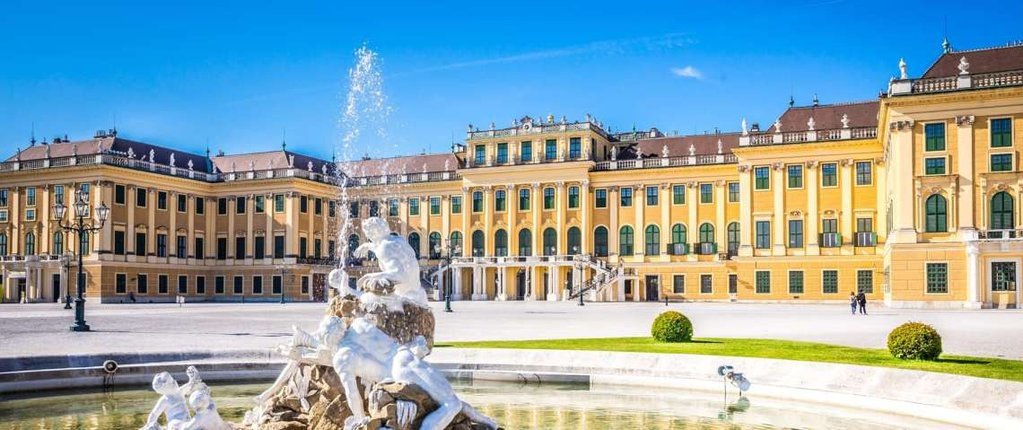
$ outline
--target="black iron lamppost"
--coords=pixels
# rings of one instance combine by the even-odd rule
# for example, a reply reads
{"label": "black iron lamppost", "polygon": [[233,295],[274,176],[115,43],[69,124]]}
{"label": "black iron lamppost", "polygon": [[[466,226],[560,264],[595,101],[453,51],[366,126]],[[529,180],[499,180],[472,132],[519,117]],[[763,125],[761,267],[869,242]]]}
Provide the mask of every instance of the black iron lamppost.
{"label": "black iron lamppost", "polygon": [[[448,251],[442,255],[446,265],[450,266],[453,254],[461,254],[461,249],[460,245],[452,243],[450,239],[446,239],[446,248],[442,248],[439,244],[434,246],[434,252],[441,253],[442,249]],[[444,311],[449,313],[453,311],[451,307],[451,297],[452,293],[451,288],[453,287],[449,284],[444,287],[445,301],[445,307]],[[443,280],[439,281],[443,284]]]}
{"label": "black iron lamppost", "polygon": [[90,330],[85,320],[85,301],[84,297],[85,285],[83,258],[85,250],[85,239],[86,235],[101,229],[109,216],[110,208],[103,203],[95,208],[96,214],[95,219],[89,221],[89,206],[85,195],[78,189],[75,194],[73,221],[69,222],[64,222],[64,216],[67,212],[68,207],[61,203],[54,205],[53,210],[63,230],[76,232],[79,245],[77,280],[77,296],[75,300],[75,321],[70,327],[71,331],[81,332]]}
{"label": "black iron lamppost", "polygon": [[277,270],[280,275],[281,282],[280,291],[280,304],[285,304],[285,285],[286,275],[290,275],[290,270],[284,265],[277,266]]}
{"label": "black iron lamppost", "polygon": [[[70,268],[71,260],[73,256],[70,252],[71,249],[69,245],[68,252],[61,256],[65,272],[66,279],[70,277]],[[64,309],[72,309],[71,305],[72,301],[69,279],[65,281],[65,287],[64,285],[65,293],[65,299],[64,297],[65,304]]]}

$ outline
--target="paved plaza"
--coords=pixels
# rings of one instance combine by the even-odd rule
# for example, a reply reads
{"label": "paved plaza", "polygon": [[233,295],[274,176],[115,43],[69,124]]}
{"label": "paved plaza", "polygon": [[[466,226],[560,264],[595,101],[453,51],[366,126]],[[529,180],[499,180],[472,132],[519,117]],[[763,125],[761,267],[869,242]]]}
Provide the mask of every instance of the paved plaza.
{"label": "paved plaza", "polygon": [[[92,333],[70,333],[67,328],[74,314],[58,304],[0,305],[0,357],[128,352],[158,352],[268,348],[287,340],[293,323],[310,330],[315,327],[325,307],[322,303],[194,304],[180,306],[168,304],[88,305],[87,317]],[[693,320],[697,337],[744,337],[816,341],[843,345],[883,348],[889,329],[905,321],[923,321],[934,325],[943,336],[945,353],[1023,359],[1023,312],[990,310],[914,310],[875,308],[869,316],[851,316],[846,305],[671,303],[667,308],[682,311]],[[647,336],[651,320],[666,308],[663,303],[589,303],[583,308],[572,302],[453,302],[455,313],[443,313],[443,303],[432,303],[437,319],[437,341],[638,336]]]}

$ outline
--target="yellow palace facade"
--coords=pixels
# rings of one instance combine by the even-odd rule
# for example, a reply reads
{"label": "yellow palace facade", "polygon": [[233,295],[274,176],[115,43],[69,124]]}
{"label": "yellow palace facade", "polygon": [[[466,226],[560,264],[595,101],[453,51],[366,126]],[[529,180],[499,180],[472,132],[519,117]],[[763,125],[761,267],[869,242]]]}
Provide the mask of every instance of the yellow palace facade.
{"label": "yellow palace facade", "polygon": [[[1018,162],[1023,105],[1023,45],[970,51],[945,50],[921,76],[911,78],[905,65],[877,100],[789,107],[769,125],[743,121],[738,131],[679,136],[652,130],[612,133],[597,119],[520,118],[507,127],[469,128],[465,141],[449,153],[359,160],[343,165],[352,205],[341,209],[331,182],[333,163],[284,151],[202,157],[138,143],[110,137],[110,147],[88,141],[31,146],[0,165],[0,244],[6,300],[54,300],[61,288],[51,286],[68,272],[52,238],[57,230],[43,203],[86,183],[94,203],[115,201],[121,185],[129,197],[123,207],[112,205],[111,223],[88,244],[89,294],[104,300],[165,300],[179,294],[191,300],[273,299],[314,300],[325,296],[323,275],[341,258],[353,279],[375,264],[346,257],[361,241],[358,219],[381,215],[418,251],[426,287],[439,299],[449,292],[454,300],[563,300],[650,301],[845,302],[854,291],[899,307],[1017,307],[1023,245],[1019,202],[1023,188]],[[163,191],[172,205],[185,195],[185,212],[131,204],[141,189],[159,203]],[[349,237],[335,240],[337,226],[351,218],[354,228]],[[193,209],[197,198],[209,207],[202,216]],[[140,291],[140,273],[151,286]]]}

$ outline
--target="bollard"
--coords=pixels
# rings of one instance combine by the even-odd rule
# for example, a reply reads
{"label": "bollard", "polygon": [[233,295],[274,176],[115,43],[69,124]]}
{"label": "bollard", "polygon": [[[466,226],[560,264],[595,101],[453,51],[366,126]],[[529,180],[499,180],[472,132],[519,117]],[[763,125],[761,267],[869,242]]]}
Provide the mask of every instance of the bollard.
{"label": "bollard", "polygon": [[665,304],[666,308],[668,305],[668,298],[666,295],[664,299]]}

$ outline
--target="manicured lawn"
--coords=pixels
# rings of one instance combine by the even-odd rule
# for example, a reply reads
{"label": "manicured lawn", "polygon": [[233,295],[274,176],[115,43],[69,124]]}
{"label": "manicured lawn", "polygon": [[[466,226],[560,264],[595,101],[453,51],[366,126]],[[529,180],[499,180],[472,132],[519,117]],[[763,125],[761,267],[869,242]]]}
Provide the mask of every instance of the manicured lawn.
{"label": "manicured lawn", "polygon": [[530,349],[614,351],[619,352],[670,353],[705,355],[766,358],[900,368],[1023,382],[1023,361],[962,356],[943,356],[935,362],[903,360],[894,359],[886,350],[849,347],[807,342],[760,339],[702,338],[689,343],[659,343],[650,338],[635,337],[629,338],[565,339],[551,340],[454,342],[436,345],[442,347]]}

